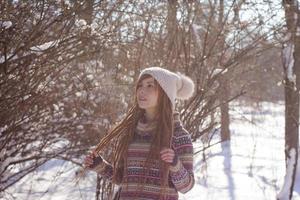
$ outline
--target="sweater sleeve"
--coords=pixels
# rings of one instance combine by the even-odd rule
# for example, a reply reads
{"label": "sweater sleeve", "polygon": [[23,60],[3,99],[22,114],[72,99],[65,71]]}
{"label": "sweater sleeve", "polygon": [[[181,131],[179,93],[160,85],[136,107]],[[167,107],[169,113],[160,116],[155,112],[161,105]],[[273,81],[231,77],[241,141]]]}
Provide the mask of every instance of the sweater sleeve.
{"label": "sweater sleeve", "polygon": [[[94,171],[99,174],[105,179],[112,182],[114,170],[113,166],[105,160],[103,158],[103,162],[102,162],[94,168],[93,167],[93,171]],[[114,182],[117,184],[121,183],[123,172],[121,167],[118,171],[117,169],[117,180]]]}
{"label": "sweater sleeve", "polygon": [[103,178],[108,180],[111,181],[113,176],[113,166],[110,164],[105,160],[102,161],[104,162],[102,162],[96,166],[93,170],[94,171],[102,176]]}
{"label": "sweater sleeve", "polygon": [[175,129],[172,144],[173,142],[173,148],[177,157],[177,161],[175,165],[171,165],[170,168],[170,176],[172,181],[174,185],[178,192],[185,193],[192,189],[194,185],[195,179],[194,181],[193,164],[193,146],[189,133],[181,126]]}

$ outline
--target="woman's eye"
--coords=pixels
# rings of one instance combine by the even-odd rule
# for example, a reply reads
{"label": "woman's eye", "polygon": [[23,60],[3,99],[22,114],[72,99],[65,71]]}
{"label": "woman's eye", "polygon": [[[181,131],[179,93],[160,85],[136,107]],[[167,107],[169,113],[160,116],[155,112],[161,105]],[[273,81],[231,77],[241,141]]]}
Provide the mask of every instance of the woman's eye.
{"label": "woman's eye", "polygon": [[153,85],[148,85],[148,87],[153,87]]}

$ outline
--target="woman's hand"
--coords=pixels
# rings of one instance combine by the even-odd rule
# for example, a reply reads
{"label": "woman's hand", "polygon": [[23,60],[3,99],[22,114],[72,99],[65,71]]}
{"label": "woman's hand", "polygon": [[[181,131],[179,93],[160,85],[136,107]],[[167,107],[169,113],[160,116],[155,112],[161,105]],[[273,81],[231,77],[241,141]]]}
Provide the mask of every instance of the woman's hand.
{"label": "woman's hand", "polygon": [[91,169],[95,167],[103,161],[101,157],[102,156],[97,156],[96,153],[92,152],[88,154],[84,160],[84,166],[85,168],[89,168]]}
{"label": "woman's hand", "polygon": [[161,158],[164,162],[171,164],[173,164],[177,161],[177,157],[173,149],[169,148],[166,148],[164,149],[160,152]]}
{"label": "woman's hand", "polygon": [[84,162],[84,167],[89,168],[91,167],[89,166],[92,166],[94,162],[95,154],[92,152],[90,153],[85,157]]}

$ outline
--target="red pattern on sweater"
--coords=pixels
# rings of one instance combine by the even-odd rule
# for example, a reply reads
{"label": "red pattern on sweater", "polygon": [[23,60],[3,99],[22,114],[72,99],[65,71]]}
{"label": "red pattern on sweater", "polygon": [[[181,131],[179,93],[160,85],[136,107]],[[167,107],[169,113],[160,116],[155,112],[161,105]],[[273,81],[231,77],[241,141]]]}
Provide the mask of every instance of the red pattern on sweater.
{"label": "red pattern on sweater", "polygon": [[[123,172],[124,176],[120,185],[122,189],[121,190],[120,199],[123,200],[141,199],[148,200],[160,199],[161,181],[161,173],[158,161],[153,161],[151,168],[146,173],[144,168],[142,167],[146,159],[146,156],[149,150],[151,138],[151,131],[154,130],[156,123],[146,123],[140,120],[137,126],[134,139],[130,144],[128,149],[127,166]],[[189,133],[184,129],[179,118],[179,114],[177,111],[174,115],[174,132],[172,140],[172,146],[178,157],[178,163],[174,166],[170,166],[169,185],[166,191],[166,195],[164,200],[178,200],[178,192],[185,193],[189,191],[194,186],[193,159],[193,147]],[[95,171],[103,176],[103,177],[111,180],[113,171],[112,166],[105,161],[101,166],[96,166]],[[141,189],[139,184],[141,180],[146,181],[142,191]]]}

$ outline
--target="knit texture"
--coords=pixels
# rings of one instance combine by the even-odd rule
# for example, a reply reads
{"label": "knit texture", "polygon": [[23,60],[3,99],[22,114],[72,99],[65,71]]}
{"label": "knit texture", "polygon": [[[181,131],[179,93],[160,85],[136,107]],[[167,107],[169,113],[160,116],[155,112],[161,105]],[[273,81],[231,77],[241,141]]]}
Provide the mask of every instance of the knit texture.
{"label": "knit texture", "polygon": [[[145,172],[143,165],[146,160],[149,150],[153,132],[156,126],[156,121],[147,123],[142,119],[140,119],[136,128],[134,139],[130,144],[128,149],[127,166],[127,171],[124,170],[122,180],[120,184],[121,188],[120,200],[125,200],[140,199],[147,200],[156,200],[163,198],[159,196],[161,189],[160,185],[161,181],[161,172],[159,168],[159,162],[155,161],[151,162],[150,170]],[[178,111],[174,115],[174,133],[172,141],[172,146],[178,158],[178,160],[175,166],[170,166],[169,184],[166,193],[165,200],[178,200],[178,192],[185,193],[191,189],[194,185],[193,162],[193,146],[189,134],[182,126]],[[100,174],[105,178],[111,180],[113,171],[112,167],[108,162],[104,162],[95,168],[95,171]],[[139,183],[141,179],[145,181],[145,184],[141,191]]]}

